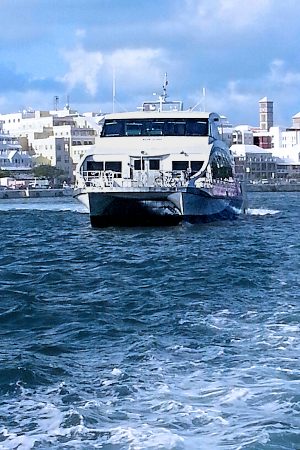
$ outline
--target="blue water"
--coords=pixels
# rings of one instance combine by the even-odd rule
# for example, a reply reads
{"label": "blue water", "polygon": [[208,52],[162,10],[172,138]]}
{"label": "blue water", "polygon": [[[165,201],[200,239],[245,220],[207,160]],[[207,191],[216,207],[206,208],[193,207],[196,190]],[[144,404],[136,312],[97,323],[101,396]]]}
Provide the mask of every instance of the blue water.
{"label": "blue water", "polygon": [[0,449],[70,449],[139,450],[144,449],[189,450],[242,449],[261,450],[300,449],[300,325],[300,280],[299,255],[300,193],[251,194],[249,213],[232,222],[165,228],[92,229],[83,207],[70,198],[10,200],[0,200]]}

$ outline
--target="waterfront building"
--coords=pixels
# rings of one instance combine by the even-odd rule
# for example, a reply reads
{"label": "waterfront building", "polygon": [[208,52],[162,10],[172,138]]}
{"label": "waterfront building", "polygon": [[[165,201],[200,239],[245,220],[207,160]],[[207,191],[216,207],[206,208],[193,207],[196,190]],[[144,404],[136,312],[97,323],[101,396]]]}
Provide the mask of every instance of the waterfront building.
{"label": "waterfront building", "polygon": [[229,148],[232,144],[233,134],[233,126],[228,120],[226,116],[220,116],[220,119],[221,125],[219,128],[219,132],[222,137],[222,139],[228,146]]}
{"label": "waterfront building", "polygon": [[277,161],[277,179],[293,181],[300,181],[300,163],[295,163],[286,159],[282,159],[278,158]]}
{"label": "waterfront building", "polygon": [[101,120],[103,116],[99,116],[91,113],[84,116],[73,110],[67,107],[60,110],[44,111],[38,111],[28,110],[16,113],[0,115],[0,119],[3,123],[3,129],[7,132],[17,136],[20,140],[23,150],[27,150],[34,158],[37,164],[48,164],[56,167],[62,170],[71,178],[82,155],[94,145],[96,138],[101,133]]}
{"label": "waterfront building", "polygon": [[293,125],[292,123],[292,128],[295,129],[300,130],[300,112],[299,112],[293,116],[292,119]]}
{"label": "waterfront building", "polygon": [[299,113],[292,117],[293,122],[292,127],[287,128],[279,127],[271,127],[270,131],[272,135],[272,153],[277,159],[278,173],[277,177],[282,179],[291,180],[300,180],[300,113]]}
{"label": "waterfront building", "polygon": [[17,139],[13,136],[3,130],[3,125],[0,120],[0,170],[6,170],[12,172],[19,172],[30,171],[32,167],[32,159],[28,152],[23,151],[22,147]]}
{"label": "waterfront building", "polygon": [[265,150],[255,145],[250,145],[234,144],[231,148],[234,157],[236,174],[239,179],[249,182],[270,181],[277,178],[277,159],[272,154],[272,150]]}
{"label": "waterfront building", "polygon": [[240,125],[238,126],[237,126],[233,129],[232,142],[233,145],[238,145],[236,144],[243,145],[253,145],[253,140],[254,140],[253,136],[253,132],[250,126],[248,125]]}

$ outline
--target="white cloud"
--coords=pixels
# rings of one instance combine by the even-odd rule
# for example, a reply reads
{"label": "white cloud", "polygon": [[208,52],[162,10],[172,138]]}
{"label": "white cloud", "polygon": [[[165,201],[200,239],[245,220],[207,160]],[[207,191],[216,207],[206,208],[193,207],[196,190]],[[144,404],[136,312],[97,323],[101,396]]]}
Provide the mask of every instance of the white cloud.
{"label": "white cloud", "polygon": [[80,46],[72,50],[63,52],[64,57],[70,67],[69,70],[61,80],[67,84],[69,89],[71,89],[78,85],[83,85],[88,93],[94,96],[97,92],[99,81],[99,75],[103,65],[103,54],[98,51],[87,51]]}
{"label": "white cloud", "polygon": [[272,61],[270,65],[270,71],[268,77],[268,81],[275,85],[278,85],[286,87],[291,87],[295,86],[300,85],[300,72],[291,71],[287,69],[284,61],[278,59]]}
{"label": "white cloud", "polygon": [[249,114],[249,110],[252,110],[253,117],[256,116],[256,106],[258,112],[258,104],[259,96],[255,93],[245,91],[245,88],[241,86],[239,81],[230,80],[222,89],[211,90],[206,88],[206,95],[204,100],[203,96],[203,92],[197,91],[194,96],[190,98],[191,106],[199,103],[199,109],[203,109],[205,103],[206,110],[216,112],[222,115],[228,115],[230,111],[229,121],[234,120],[235,113],[239,113],[239,117],[248,117],[250,120]]}
{"label": "white cloud", "polygon": [[272,0],[253,0],[249,1],[233,0],[216,0],[212,2],[209,0],[185,0],[185,11],[184,15],[185,21],[198,25],[197,32],[201,34],[201,30],[206,32],[211,31],[216,32],[216,30],[226,28],[228,32],[233,29],[238,30],[257,24],[258,19],[262,18],[268,12],[271,7]]}
{"label": "white cloud", "polygon": [[156,89],[157,83],[163,84],[163,75],[166,70],[166,67],[169,63],[163,51],[159,49],[146,48],[132,49],[125,49],[116,50],[112,55],[107,56],[106,60],[111,69],[115,69],[116,75],[118,77],[129,86],[149,85],[151,82],[152,89]]}
{"label": "white cloud", "polygon": [[4,96],[0,96],[0,106],[1,108],[6,105],[6,98]]}
{"label": "white cloud", "polygon": [[86,30],[81,28],[79,30],[78,28],[75,32],[76,37],[79,38],[84,38],[86,35]]}
{"label": "white cloud", "polygon": [[123,91],[125,84],[127,90],[151,87],[151,90],[154,90],[163,83],[163,76],[167,66],[170,67],[170,63],[162,50],[150,48],[125,48],[116,50],[112,53],[105,53],[98,51],[91,51],[85,50],[81,45],[72,50],[63,52],[63,56],[69,66],[68,72],[59,80],[67,84],[69,90],[79,86],[84,86],[86,91],[93,96],[97,94],[100,86],[100,78],[102,83],[106,80],[106,84],[112,81],[114,71],[118,85],[123,87]]}

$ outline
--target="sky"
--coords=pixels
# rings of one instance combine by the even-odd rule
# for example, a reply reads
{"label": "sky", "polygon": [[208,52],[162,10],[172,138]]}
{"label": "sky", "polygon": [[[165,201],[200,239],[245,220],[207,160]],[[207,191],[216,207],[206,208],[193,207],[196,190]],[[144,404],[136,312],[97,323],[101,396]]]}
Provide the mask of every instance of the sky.
{"label": "sky", "polygon": [[62,109],[69,100],[70,106],[80,112],[111,112],[113,108],[113,83],[115,87],[115,111],[135,110],[145,100],[151,100],[161,94],[165,73],[168,73],[168,94],[170,100],[183,100],[184,106],[213,111],[226,116],[233,125],[246,124],[255,126],[259,124],[258,101],[265,96],[274,102],[274,124],[289,127],[292,123],[292,116],[300,111],[300,54],[299,45],[300,23],[300,0],[294,0],[144,0],[0,0],[0,9],[2,28],[0,43],[0,114],[22,111],[26,109],[47,110],[54,108],[54,98],[59,97],[55,104]]}

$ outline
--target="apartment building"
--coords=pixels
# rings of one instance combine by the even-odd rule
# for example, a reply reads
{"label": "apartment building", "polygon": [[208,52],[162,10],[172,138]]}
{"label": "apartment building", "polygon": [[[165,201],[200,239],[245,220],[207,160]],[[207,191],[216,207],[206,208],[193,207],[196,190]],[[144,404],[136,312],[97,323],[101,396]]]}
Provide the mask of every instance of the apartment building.
{"label": "apartment building", "polygon": [[56,167],[62,170],[71,178],[82,155],[95,144],[95,137],[100,134],[101,128],[98,124],[101,120],[101,116],[93,115],[83,116],[67,107],[61,110],[45,111],[36,111],[28,110],[16,113],[0,115],[0,119],[3,123],[3,130],[19,138],[22,148],[32,154],[34,160],[36,164],[48,164]]}
{"label": "apartment building", "polygon": [[3,131],[3,125],[0,121],[0,170],[6,170],[10,171],[21,172],[30,171],[32,167],[32,159],[28,152],[23,150],[22,147],[17,139],[6,132]]}

